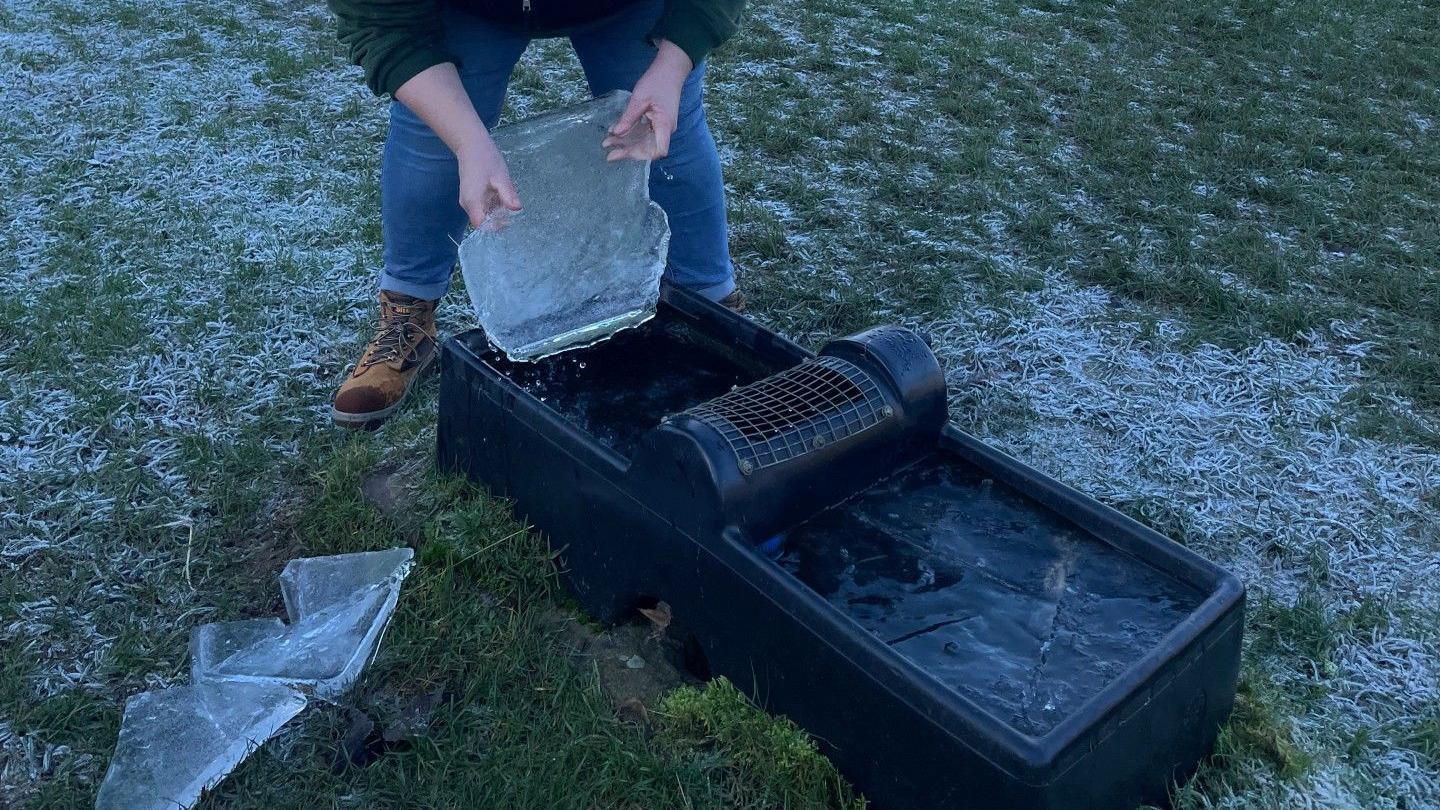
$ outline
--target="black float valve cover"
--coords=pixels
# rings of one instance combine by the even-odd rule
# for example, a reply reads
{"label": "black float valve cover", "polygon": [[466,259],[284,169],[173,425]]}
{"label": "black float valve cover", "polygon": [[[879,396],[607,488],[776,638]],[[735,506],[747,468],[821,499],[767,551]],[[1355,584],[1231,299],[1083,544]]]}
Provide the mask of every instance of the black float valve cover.
{"label": "black float valve cover", "polygon": [[940,364],[923,340],[910,330],[889,325],[830,342],[812,359],[669,417],[642,442],[630,474],[654,482],[655,508],[670,514],[676,525],[713,530],[733,525],[757,544],[855,493],[931,449],[947,420],[945,380]]}

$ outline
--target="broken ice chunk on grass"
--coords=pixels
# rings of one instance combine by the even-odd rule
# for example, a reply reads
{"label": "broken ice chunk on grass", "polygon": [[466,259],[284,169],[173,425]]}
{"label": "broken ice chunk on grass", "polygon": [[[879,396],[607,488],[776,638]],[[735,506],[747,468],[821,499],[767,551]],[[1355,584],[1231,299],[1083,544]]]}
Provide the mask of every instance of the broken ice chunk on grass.
{"label": "broken ice chunk on grass", "polygon": [[642,323],[655,315],[670,234],[665,212],[649,198],[649,161],[607,161],[602,142],[627,105],[629,94],[622,91],[495,130],[495,140],[504,155],[524,208],[471,233],[459,249],[462,270],[477,317],[488,338],[511,359],[526,361],[601,341],[618,330]]}
{"label": "broken ice chunk on grass", "polygon": [[97,799],[97,810],[173,810],[191,807],[250,753],[305,707],[306,695],[329,699],[349,689],[378,645],[381,634],[398,601],[400,585],[411,567],[412,549],[403,549],[293,560],[280,575],[290,625],[273,618],[207,624],[196,628],[191,638],[193,685],[143,693],[128,700],[117,746]]}
{"label": "broken ice chunk on grass", "polygon": [[413,552],[409,547],[388,550],[296,559],[289,562],[279,577],[289,621],[294,623],[309,615],[325,610],[351,598],[367,587],[386,584],[393,579],[396,589],[408,571]]}
{"label": "broken ice chunk on grass", "polygon": [[239,681],[221,681],[142,693],[127,700],[117,746],[96,800],[96,810],[173,810],[193,806],[205,790],[214,786],[250,753],[305,707],[303,695],[282,685]]}
{"label": "broken ice chunk on grass", "polygon": [[230,679],[284,685],[326,700],[349,690],[370,658],[397,603],[400,584],[410,568],[411,549],[293,560],[280,575],[290,624],[272,618],[200,625],[191,635],[192,674],[195,681]]}
{"label": "broken ice chunk on grass", "polygon": [[286,685],[325,699],[346,691],[354,682],[373,651],[395,601],[395,594],[373,586],[348,603],[342,603],[290,625],[271,619],[207,624],[196,629],[191,637],[192,673],[195,681],[229,679]]}

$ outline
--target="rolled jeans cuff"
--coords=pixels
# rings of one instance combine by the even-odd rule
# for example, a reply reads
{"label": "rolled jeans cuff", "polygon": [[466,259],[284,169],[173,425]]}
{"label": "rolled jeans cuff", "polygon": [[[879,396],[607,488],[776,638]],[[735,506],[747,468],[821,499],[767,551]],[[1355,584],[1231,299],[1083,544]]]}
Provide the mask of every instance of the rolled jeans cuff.
{"label": "rolled jeans cuff", "polygon": [[445,296],[450,284],[450,279],[448,274],[444,279],[436,282],[418,283],[397,278],[386,272],[381,274],[380,285],[380,290],[400,293],[428,301],[437,301]]}
{"label": "rolled jeans cuff", "polygon": [[712,301],[721,301],[737,289],[737,284],[733,274],[723,282],[705,287],[697,288],[694,291]]}

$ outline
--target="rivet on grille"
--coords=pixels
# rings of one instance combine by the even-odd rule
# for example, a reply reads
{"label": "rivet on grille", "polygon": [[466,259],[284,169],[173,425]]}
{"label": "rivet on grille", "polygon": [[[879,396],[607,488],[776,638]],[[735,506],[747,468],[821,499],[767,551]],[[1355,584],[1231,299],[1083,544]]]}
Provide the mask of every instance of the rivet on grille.
{"label": "rivet on grille", "polygon": [[888,418],[894,415],[894,410],[892,406],[887,404],[881,408],[881,412],[884,417]]}
{"label": "rivet on grille", "polygon": [[817,436],[813,438],[812,446],[817,449],[823,447],[826,443],[825,437],[821,436]]}
{"label": "rivet on grille", "polygon": [[741,473],[745,475],[749,475],[753,472],[754,468],[753,464],[747,460],[741,460],[738,466]]}

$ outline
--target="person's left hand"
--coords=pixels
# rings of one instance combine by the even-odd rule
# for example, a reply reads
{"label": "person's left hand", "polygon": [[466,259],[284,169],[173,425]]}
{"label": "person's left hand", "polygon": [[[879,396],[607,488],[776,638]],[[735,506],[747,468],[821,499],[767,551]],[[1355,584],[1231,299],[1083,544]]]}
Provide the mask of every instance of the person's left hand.
{"label": "person's left hand", "polygon": [[670,138],[677,126],[682,87],[693,67],[691,60],[681,48],[666,40],[660,40],[655,60],[636,84],[626,110],[610,130],[601,146],[610,150],[606,160],[613,161],[621,159],[652,160],[664,157],[668,154]]}

